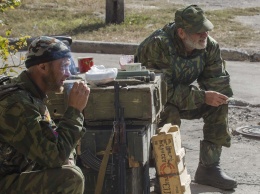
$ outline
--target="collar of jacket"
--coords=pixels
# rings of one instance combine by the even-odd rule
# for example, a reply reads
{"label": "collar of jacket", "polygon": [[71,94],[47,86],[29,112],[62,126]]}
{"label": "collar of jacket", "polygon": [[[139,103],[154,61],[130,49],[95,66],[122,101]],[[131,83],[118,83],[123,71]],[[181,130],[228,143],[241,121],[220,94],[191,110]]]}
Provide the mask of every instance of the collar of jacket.
{"label": "collar of jacket", "polygon": [[31,94],[31,96],[38,98],[42,100],[47,97],[45,93],[43,93],[40,89],[32,80],[26,70],[24,71],[17,77],[12,80],[12,82],[21,83],[22,83],[22,87]]}
{"label": "collar of jacket", "polygon": [[193,54],[188,55],[188,53],[187,53],[183,43],[179,36],[177,34],[177,30],[176,26],[174,22],[170,23],[169,23],[164,26],[163,29],[173,42],[175,44],[173,44],[175,48],[176,52],[178,55],[186,58],[189,57],[194,57],[206,52],[207,52],[207,48],[203,49],[200,50],[196,49],[191,53]]}

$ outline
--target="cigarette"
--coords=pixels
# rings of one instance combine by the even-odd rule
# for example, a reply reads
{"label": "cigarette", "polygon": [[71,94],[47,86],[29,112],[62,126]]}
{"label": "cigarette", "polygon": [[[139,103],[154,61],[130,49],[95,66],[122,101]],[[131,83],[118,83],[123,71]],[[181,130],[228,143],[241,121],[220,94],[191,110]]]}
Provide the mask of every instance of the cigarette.
{"label": "cigarette", "polygon": [[235,104],[235,100],[232,96],[230,99],[229,97],[226,101],[228,104],[233,105]]}

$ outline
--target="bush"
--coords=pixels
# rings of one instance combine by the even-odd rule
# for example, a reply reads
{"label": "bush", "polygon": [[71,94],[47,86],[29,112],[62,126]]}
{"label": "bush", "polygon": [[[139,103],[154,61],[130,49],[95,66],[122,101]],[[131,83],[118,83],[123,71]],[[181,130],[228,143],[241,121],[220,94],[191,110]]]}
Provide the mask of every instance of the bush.
{"label": "bush", "polygon": [[[5,75],[9,75],[9,73],[14,72],[16,73],[15,69],[17,68],[21,68],[24,64],[24,58],[26,58],[22,55],[20,55],[18,62],[19,63],[15,63],[14,57],[18,57],[16,55],[19,50],[28,45],[26,40],[30,37],[28,36],[24,36],[17,38],[17,41],[11,42],[10,42],[9,38],[12,32],[11,28],[7,30],[6,29],[5,36],[6,37],[0,36],[0,58],[2,62],[0,65],[0,75],[5,74]],[[4,14],[4,12],[8,9],[14,9],[19,6],[21,5],[21,4],[20,0],[0,0],[0,14]],[[8,21],[4,21],[0,20],[0,24],[1,26],[5,26],[5,25],[9,26]]]}

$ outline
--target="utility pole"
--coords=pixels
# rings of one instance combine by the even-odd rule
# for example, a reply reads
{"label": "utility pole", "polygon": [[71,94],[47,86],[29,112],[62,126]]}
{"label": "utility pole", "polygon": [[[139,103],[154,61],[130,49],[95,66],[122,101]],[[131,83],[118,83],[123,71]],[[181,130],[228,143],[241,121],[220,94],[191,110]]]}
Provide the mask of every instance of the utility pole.
{"label": "utility pole", "polygon": [[124,22],[124,0],[106,0],[106,24],[110,23],[119,24],[123,22]]}

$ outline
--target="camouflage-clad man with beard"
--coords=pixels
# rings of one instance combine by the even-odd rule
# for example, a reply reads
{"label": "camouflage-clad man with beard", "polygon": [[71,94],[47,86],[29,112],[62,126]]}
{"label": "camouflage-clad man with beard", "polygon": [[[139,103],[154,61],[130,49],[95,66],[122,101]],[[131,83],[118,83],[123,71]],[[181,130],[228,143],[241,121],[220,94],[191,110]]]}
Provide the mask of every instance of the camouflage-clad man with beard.
{"label": "camouflage-clad man with beard", "polygon": [[9,193],[13,194],[18,193],[57,193],[80,194],[84,192],[84,177],[80,169],[74,163],[73,158],[70,157],[78,142],[85,132],[83,125],[84,118],[82,112],[87,103],[90,90],[85,83],[76,82],[73,86],[69,95],[68,103],[68,107],[57,127],[51,119],[47,108],[44,103],[44,99],[48,97],[46,94],[50,91],[58,92],[62,89],[63,81],[71,75],[69,70],[71,54],[69,49],[63,42],[51,37],[42,36],[35,39],[28,48],[27,57],[25,62],[27,70],[23,71],[19,76],[11,80],[11,84],[1,86],[0,115],[0,193]]}
{"label": "camouflage-clad man with beard", "polygon": [[[221,56],[219,45],[213,38],[208,35],[208,32],[213,29],[213,25],[206,17],[202,9],[196,5],[191,5],[184,8],[178,9],[175,14],[175,21],[166,25],[161,29],[157,30],[153,33],[140,44],[135,55],[135,61],[141,62],[145,66],[151,69],[156,69],[162,71],[167,85],[167,102],[164,110],[161,115],[161,120],[158,126],[162,126],[166,123],[170,123],[181,126],[181,119],[198,119],[203,118],[204,124],[203,128],[204,138],[200,143],[200,151],[199,164],[195,176],[195,182],[223,189],[234,189],[237,185],[235,180],[225,174],[220,167],[220,158],[222,146],[230,147],[231,143],[231,139],[228,127],[228,110],[227,99],[233,95],[230,83],[229,75],[225,68],[225,63]],[[193,85],[194,81],[197,81],[199,88]]]}

